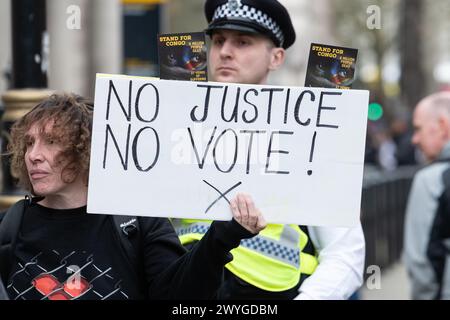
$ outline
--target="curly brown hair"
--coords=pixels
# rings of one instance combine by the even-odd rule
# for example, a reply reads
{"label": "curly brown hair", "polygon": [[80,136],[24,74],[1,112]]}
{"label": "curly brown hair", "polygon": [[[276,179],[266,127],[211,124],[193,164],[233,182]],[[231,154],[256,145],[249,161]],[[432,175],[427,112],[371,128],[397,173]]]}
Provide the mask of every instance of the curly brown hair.
{"label": "curly brown hair", "polygon": [[[52,139],[56,140],[63,148],[61,152],[58,156],[58,161],[63,161],[64,165],[61,173],[61,177],[64,182],[69,183],[73,181],[81,174],[87,183],[89,165],[92,125],[93,103],[85,97],[71,93],[54,94],[42,101],[15,123],[11,129],[11,139],[8,147],[8,151],[11,155],[11,171],[13,176],[18,179],[19,185],[25,189],[32,192],[32,188],[25,162],[25,155],[27,147],[26,134],[33,125],[37,125],[39,132],[46,135],[50,134]],[[45,132],[45,129],[48,124],[52,124],[52,128],[50,133]]]}

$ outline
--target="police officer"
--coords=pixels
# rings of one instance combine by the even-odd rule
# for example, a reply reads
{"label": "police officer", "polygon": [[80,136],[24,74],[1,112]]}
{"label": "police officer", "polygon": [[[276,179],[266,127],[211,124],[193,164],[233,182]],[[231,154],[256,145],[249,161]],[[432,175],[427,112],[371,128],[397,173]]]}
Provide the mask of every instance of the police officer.
{"label": "police officer", "polygon": [[[294,225],[272,225],[267,226],[258,236],[250,240],[243,240],[240,247],[232,251],[234,258],[232,262],[226,265],[227,271],[224,283],[218,294],[218,299],[346,299],[361,286],[363,279],[363,270],[365,254],[365,243],[361,225],[355,228],[301,227]],[[206,32],[211,38],[209,58],[210,70],[214,81],[253,84],[265,84],[270,71],[278,69],[284,62],[286,51],[295,41],[296,37],[290,16],[285,7],[276,0],[207,0],[204,7],[207,20],[209,24]],[[206,221],[177,220],[175,226],[183,244],[189,246],[199,240],[209,227]]]}

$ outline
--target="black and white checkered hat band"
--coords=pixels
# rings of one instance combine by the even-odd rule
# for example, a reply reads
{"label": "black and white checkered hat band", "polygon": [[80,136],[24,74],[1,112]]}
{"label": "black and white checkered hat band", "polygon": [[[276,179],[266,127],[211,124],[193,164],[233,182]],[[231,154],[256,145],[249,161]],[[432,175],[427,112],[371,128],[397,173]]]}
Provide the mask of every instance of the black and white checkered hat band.
{"label": "black and white checkered hat band", "polygon": [[248,19],[255,22],[266,29],[273,33],[273,34],[280,44],[281,47],[284,42],[284,35],[281,29],[277,23],[270,17],[265,13],[255,8],[244,5],[239,8],[235,10],[231,10],[227,3],[218,7],[215,11],[213,16],[212,21],[225,18],[241,18]]}

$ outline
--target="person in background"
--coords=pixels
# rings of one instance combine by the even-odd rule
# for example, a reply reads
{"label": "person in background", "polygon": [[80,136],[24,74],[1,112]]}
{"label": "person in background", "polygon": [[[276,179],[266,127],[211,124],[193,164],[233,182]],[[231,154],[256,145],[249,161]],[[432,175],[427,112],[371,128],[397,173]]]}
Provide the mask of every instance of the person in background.
{"label": "person in background", "polygon": [[445,195],[450,191],[446,185],[445,181],[449,182],[450,154],[450,92],[439,92],[426,97],[419,102],[415,108],[413,116],[414,133],[411,140],[423,153],[430,164],[417,172],[414,177],[407,204],[404,232],[404,260],[411,285],[411,295],[413,299],[450,299],[450,265],[448,261],[450,249],[450,203]]}

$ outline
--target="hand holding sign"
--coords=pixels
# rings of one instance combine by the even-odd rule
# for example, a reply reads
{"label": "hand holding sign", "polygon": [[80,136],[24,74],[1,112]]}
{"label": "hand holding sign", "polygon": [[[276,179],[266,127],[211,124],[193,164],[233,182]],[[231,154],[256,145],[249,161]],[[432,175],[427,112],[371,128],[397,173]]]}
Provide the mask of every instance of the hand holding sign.
{"label": "hand holding sign", "polygon": [[252,199],[249,195],[240,193],[236,195],[236,197],[231,200],[230,205],[233,215],[234,219],[242,225],[246,229],[254,234],[257,234],[267,226],[267,224],[263,216],[260,211],[256,208],[254,203]]}

